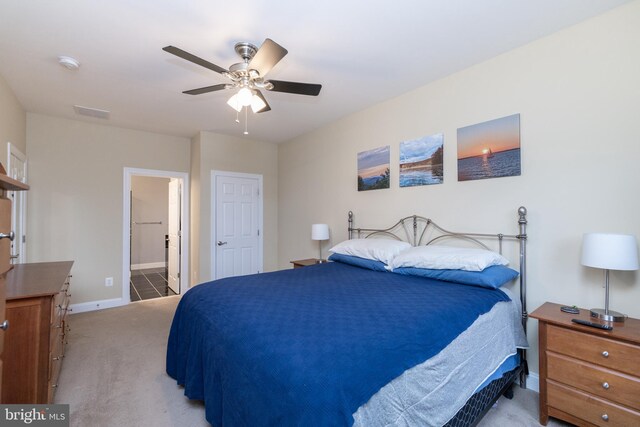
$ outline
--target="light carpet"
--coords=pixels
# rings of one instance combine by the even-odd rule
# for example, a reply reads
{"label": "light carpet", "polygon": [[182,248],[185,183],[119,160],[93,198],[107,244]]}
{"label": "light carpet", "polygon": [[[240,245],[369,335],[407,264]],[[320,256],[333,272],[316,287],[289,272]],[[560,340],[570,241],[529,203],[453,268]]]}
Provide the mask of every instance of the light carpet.
{"label": "light carpet", "polygon": [[[188,400],[184,395],[184,389],[165,373],[166,347],[169,329],[179,298],[174,296],[136,302],[122,307],[72,315],[69,321],[71,330],[54,403],[70,403],[71,426],[195,426],[207,426],[202,402]],[[538,393],[516,387],[514,400],[507,400],[503,396],[478,425],[483,427],[500,426],[538,426]],[[551,420],[548,425],[561,426],[566,424]]]}

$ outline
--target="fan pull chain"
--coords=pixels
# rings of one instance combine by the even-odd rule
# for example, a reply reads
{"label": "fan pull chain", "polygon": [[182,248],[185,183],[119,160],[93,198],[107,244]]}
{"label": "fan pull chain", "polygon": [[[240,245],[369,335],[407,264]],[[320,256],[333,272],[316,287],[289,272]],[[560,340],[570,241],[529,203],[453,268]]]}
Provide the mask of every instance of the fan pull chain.
{"label": "fan pull chain", "polygon": [[240,111],[236,110],[236,117],[235,121],[236,123],[240,123],[239,118],[239,112]]}
{"label": "fan pull chain", "polygon": [[249,134],[248,129],[248,106],[246,106],[245,109],[245,126],[244,135],[248,135]]}

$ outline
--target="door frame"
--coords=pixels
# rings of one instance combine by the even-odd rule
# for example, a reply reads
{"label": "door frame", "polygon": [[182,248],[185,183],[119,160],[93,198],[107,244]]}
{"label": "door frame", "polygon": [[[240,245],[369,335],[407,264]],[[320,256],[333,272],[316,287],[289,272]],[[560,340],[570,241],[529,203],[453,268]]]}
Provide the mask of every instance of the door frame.
{"label": "door frame", "polygon": [[162,178],[175,178],[180,182],[181,188],[181,224],[180,261],[181,265],[179,287],[181,295],[189,289],[189,238],[190,234],[189,227],[189,198],[190,194],[189,189],[189,174],[185,172],[167,171],[124,167],[123,192],[123,228],[122,237],[123,241],[122,264],[122,299],[124,304],[131,303],[129,290],[130,284],[130,242],[129,238],[130,230],[130,224],[131,202],[130,198],[131,184],[131,178],[134,176],[157,177]]}
{"label": "door frame", "polygon": [[263,205],[264,201],[263,194],[263,175],[257,174],[234,172],[215,170],[211,170],[211,199],[210,214],[211,226],[210,234],[211,238],[210,242],[211,252],[210,267],[211,280],[215,280],[216,276],[216,272],[217,246],[215,242],[217,241],[216,228],[216,204],[217,200],[216,187],[216,179],[220,176],[224,176],[240,178],[257,179],[258,183],[258,228],[259,232],[258,239],[258,268],[259,272],[263,272],[263,238],[264,234],[263,219]]}
{"label": "door frame", "polygon": [[[19,240],[19,247],[20,251],[19,255],[22,262],[26,262],[27,246],[26,239],[23,240],[27,232],[27,198],[25,193],[20,196],[21,202],[21,206],[19,207],[22,236],[16,236]],[[7,142],[7,172],[11,177],[11,159],[12,155],[24,163],[24,176],[23,183],[28,183],[28,157],[16,146],[10,142]],[[18,219],[14,213],[18,208],[15,202],[16,198],[14,197],[12,201],[13,202],[12,211],[12,221],[18,221]],[[12,225],[12,229],[14,229],[13,224]],[[14,190],[14,196],[16,193]]]}

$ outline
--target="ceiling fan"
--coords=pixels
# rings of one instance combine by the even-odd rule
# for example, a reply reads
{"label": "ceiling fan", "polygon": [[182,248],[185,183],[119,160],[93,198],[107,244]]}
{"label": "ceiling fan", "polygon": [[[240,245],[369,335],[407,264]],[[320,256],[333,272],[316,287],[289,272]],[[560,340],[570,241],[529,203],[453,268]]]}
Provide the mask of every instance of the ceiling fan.
{"label": "ceiling fan", "polygon": [[261,90],[313,96],[317,96],[321,89],[322,85],[276,80],[266,80],[265,76],[288,52],[287,50],[272,40],[267,38],[259,48],[249,42],[240,42],[235,45],[235,51],[242,58],[242,62],[231,65],[228,70],[196,56],[174,46],[165,46],[163,50],[181,58],[214,71],[230,79],[232,83],[220,84],[184,91],[183,93],[191,95],[197,95],[225,89],[240,89],[226,102],[239,113],[243,107],[251,106],[253,113],[260,113],[272,110],[263,95]]}

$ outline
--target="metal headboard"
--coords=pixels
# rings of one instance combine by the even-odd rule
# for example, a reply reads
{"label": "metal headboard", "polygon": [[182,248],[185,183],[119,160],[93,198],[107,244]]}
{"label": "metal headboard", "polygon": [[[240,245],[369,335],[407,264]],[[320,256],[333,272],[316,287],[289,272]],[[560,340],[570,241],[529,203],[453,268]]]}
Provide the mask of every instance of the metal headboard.
{"label": "metal headboard", "polygon": [[[518,210],[518,221],[519,233],[514,235],[507,234],[475,233],[465,233],[448,231],[435,223],[431,219],[416,215],[404,217],[390,227],[384,229],[358,228],[353,228],[354,214],[350,210],[348,214],[348,233],[349,239],[356,238],[387,237],[408,242],[414,246],[427,245],[446,239],[459,239],[471,242],[487,249],[491,249],[479,239],[497,239],[500,253],[502,254],[502,245],[504,240],[517,240],[519,244],[519,271],[520,297],[522,308],[522,323],[525,333],[527,332],[527,324],[528,314],[526,306],[526,250],[527,234],[526,230],[527,222],[527,209],[521,205]],[[520,386],[526,389],[526,377],[528,370],[526,359],[526,350],[520,349],[522,368],[520,375]],[[427,240],[425,237],[432,229],[440,234]]]}

